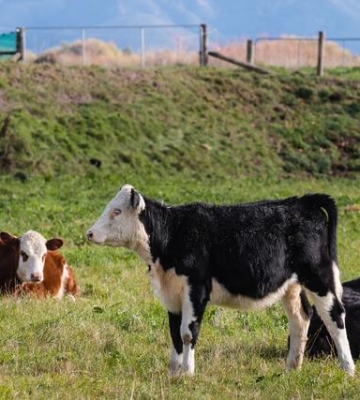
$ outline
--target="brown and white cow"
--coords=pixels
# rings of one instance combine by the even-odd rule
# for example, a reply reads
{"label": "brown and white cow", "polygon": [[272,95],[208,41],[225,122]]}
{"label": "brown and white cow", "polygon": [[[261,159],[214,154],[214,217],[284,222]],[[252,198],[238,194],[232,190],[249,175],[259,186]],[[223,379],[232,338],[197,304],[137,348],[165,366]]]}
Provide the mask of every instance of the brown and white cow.
{"label": "brown and white cow", "polygon": [[57,250],[63,245],[63,240],[56,238],[46,240],[40,233],[33,231],[28,231],[20,237],[13,236],[12,234],[5,232],[0,232],[0,294],[13,294],[17,295],[30,294],[40,298],[50,296],[56,298],[61,298],[67,295],[74,297],[78,295],[79,290],[74,277],[73,271],[68,265],[65,259]]}

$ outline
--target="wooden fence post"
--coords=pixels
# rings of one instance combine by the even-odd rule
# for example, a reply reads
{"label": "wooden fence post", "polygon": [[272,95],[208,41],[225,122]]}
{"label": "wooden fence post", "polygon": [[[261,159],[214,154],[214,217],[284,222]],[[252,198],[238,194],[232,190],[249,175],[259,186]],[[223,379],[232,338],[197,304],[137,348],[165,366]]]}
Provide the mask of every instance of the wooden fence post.
{"label": "wooden fence post", "polygon": [[254,64],[254,54],[253,49],[254,51],[253,41],[251,40],[247,40],[247,52],[246,61],[250,64]]}
{"label": "wooden fence post", "polygon": [[324,70],[324,49],[325,39],[325,35],[323,31],[321,31],[319,32],[318,41],[318,54],[317,71],[317,75],[319,76],[323,76]]}
{"label": "wooden fence post", "polygon": [[207,45],[207,25],[205,24],[201,24],[200,27],[200,47],[199,58],[200,66],[207,66],[208,62]]}

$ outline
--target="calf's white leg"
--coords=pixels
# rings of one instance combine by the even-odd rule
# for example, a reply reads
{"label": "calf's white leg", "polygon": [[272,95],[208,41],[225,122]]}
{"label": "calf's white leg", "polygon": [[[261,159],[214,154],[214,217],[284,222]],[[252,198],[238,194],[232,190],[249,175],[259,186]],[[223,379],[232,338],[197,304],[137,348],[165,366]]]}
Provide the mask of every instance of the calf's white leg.
{"label": "calf's white leg", "polygon": [[183,374],[191,376],[195,373],[195,354],[194,347],[196,342],[197,334],[194,338],[194,324],[197,324],[197,319],[194,315],[193,305],[191,301],[189,291],[190,289],[189,286],[185,292],[182,307],[182,317],[180,331],[181,336],[184,347],[184,353],[183,357],[182,370]]}
{"label": "calf's white leg", "polygon": [[330,292],[325,296],[320,296],[312,292],[311,295],[315,306],[318,313],[325,325],[333,340],[336,347],[339,360],[341,367],[350,375],[354,375],[355,367],[350,348],[345,327],[345,311],[340,301]]}
{"label": "calf's white leg", "polygon": [[169,327],[173,345],[171,349],[169,368],[169,376],[172,378],[178,378],[181,374],[181,369],[183,361],[183,344],[180,332],[181,321],[182,317],[181,313],[175,314],[170,312],[168,313],[169,319]]}
{"label": "calf's white leg", "polygon": [[300,369],[302,365],[304,352],[307,339],[307,333],[310,321],[310,318],[306,310],[303,306],[300,295],[301,291],[301,286],[296,284],[289,287],[282,300],[283,305],[289,321],[290,335],[290,344],[286,364],[286,370],[296,369]]}

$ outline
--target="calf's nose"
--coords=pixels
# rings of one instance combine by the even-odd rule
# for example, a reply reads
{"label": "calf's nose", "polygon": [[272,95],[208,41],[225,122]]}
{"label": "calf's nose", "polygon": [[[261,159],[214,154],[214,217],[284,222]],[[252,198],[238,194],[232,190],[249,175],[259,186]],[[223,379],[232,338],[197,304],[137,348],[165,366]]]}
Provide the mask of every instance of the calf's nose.
{"label": "calf's nose", "polygon": [[41,277],[39,273],[33,273],[30,275],[31,281],[36,282],[37,282],[41,281]]}
{"label": "calf's nose", "polygon": [[88,240],[91,240],[93,236],[93,234],[90,230],[87,232],[87,236]]}

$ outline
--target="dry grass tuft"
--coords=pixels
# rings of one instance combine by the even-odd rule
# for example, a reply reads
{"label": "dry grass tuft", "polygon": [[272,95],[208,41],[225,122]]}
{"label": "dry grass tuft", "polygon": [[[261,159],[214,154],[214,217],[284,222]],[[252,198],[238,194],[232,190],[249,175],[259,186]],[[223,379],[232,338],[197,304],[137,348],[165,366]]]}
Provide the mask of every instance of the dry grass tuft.
{"label": "dry grass tuft", "polygon": [[40,55],[34,62],[40,63],[42,62],[59,63],[69,65],[85,64],[90,65],[99,65],[107,67],[117,66],[120,64],[123,66],[135,66],[140,64],[140,57],[130,51],[125,51],[118,49],[114,43],[109,43],[96,39],[88,39],[83,43],[79,40],[69,44],[62,44],[60,47],[52,49]]}

